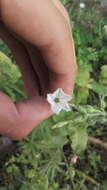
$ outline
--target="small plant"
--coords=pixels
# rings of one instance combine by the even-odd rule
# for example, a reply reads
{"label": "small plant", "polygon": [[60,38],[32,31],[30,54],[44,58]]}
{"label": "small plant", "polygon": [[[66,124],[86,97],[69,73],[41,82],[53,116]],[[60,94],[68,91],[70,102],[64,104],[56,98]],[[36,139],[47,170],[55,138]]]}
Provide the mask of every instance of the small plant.
{"label": "small plant", "polygon": [[[16,155],[11,155],[6,161],[2,161],[3,165],[2,170],[0,170],[0,190],[16,190],[14,189],[23,190],[72,190],[107,190],[107,176],[106,178],[107,170],[107,131],[106,127],[107,123],[107,68],[106,64],[107,60],[107,36],[103,27],[107,24],[102,12],[100,5],[100,1],[96,4],[97,1],[84,1],[85,6],[81,8],[80,1],[75,1],[63,0],[63,3],[67,6],[71,20],[71,24],[75,43],[78,67],[78,76],[77,76],[74,94],[74,99],[70,102],[74,105],[70,112],[61,111],[59,115],[54,115],[40,125],[26,138],[17,144],[18,148]],[[0,45],[0,89],[12,97],[13,100],[21,100],[26,96],[24,90],[20,72],[17,66],[10,59],[11,55],[10,51],[1,40]]]}

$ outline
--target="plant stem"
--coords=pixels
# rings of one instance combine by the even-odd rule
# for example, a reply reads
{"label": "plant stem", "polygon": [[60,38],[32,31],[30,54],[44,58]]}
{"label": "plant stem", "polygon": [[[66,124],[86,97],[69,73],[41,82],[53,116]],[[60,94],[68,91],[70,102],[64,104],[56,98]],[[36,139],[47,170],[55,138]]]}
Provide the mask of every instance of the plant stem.
{"label": "plant stem", "polygon": [[84,177],[84,183],[87,179],[87,181],[91,182],[91,183],[96,185],[98,188],[100,185],[100,183],[96,181],[96,180],[89,176],[85,174],[81,171],[78,171],[77,169],[77,173],[79,173],[83,175]]}
{"label": "plant stem", "polygon": [[98,187],[100,186],[100,183],[95,180],[91,177],[89,176],[87,176],[85,177],[87,181],[89,181],[94,184]]}
{"label": "plant stem", "polygon": [[69,165],[63,152],[63,157],[67,167],[69,174],[72,185],[74,190],[76,190],[75,185],[70,172],[69,171]]}
{"label": "plant stem", "polygon": [[89,137],[88,139],[91,143],[96,144],[101,146],[105,149],[107,150],[107,143],[99,139],[93,137]]}

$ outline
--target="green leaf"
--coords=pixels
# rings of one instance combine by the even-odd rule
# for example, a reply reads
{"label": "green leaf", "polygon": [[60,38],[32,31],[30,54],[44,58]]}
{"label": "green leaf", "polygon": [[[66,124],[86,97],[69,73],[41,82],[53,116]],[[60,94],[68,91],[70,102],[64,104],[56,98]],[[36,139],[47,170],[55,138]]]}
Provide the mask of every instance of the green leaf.
{"label": "green leaf", "polygon": [[86,103],[87,101],[88,95],[89,97],[89,89],[84,87],[76,89],[75,90],[75,101],[74,99],[75,103],[74,101],[75,104]]}
{"label": "green leaf", "polygon": [[88,138],[87,129],[86,124],[81,125],[75,126],[75,128],[73,128],[73,130],[70,136],[71,138],[72,144],[71,144],[73,149],[76,154],[80,154],[86,149]]}
{"label": "green leaf", "polygon": [[8,187],[0,187],[0,190],[8,190]]}
{"label": "green leaf", "polygon": [[6,62],[11,64],[11,59],[6,55],[2,52],[0,50],[0,62]]}
{"label": "green leaf", "polygon": [[105,181],[104,183],[103,181],[102,190],[107,190],[107,182]]}
{"label": "green leaf", "polygon": [[107,85],[107,65],[103,65],[101,68],[100,77],[100,83],[105,84],[103,85]]}
{"label": "green leaf", "polygon": [[63,121],[65,122],[60,122],[52,126],[52,129],[59,128],[63,127],[69,123],[69,121]]}
{"label": "green leaf", "polygon": [[101,95],[103,95],[107,94],[107,88],[105,87],[106,86],[97,82],[93,81],[91,84],[92,89],[91,87],[91,89],[95,92]]}
{"label": "green leaf", "polygon": [[86,70],[81,70],[81,68],[78,72],[78,76],[77,77],[76,82],[79,86],[84,87],[89,83],[90,75],[90,73]]}
{"label": "green leaf", "polygon": [[107,78],[107,65],[103,65],[101,68],[100,77],[103,78]]}
{"label": "green leaf", "polygon": [[19,190],[27,190],[28,188],[29,187],[25,184],[23,184],[20,188]]}
{"label": "green leaf", "polygon": [[29,169],[31,170],[27,170],[26,175],[29,179],[32,179],[35,175],[35,170],[33,169]]}

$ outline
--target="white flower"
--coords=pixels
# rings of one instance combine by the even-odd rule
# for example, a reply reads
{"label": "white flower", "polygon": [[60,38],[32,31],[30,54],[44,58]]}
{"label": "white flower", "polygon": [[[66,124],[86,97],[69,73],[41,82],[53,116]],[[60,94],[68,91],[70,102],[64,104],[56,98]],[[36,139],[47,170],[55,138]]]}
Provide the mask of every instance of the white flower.
{"label": "white flower", "polygon": [[53,93],[47,94],[47,101],[51,104],[51,108],[53,112],[53,113],[58,114],[60,114],[58,113],[62,110],[68,111],[71,111],[71,106],[70,108],[71,103],[70,105],[69,102],[72,98],[72,96],[65,93],[64,92],[61,88],[59,88]]}
{"label": "white flower", "polygon": [[80,4],[80,8],[85,8],[85,3],[81,2]]}

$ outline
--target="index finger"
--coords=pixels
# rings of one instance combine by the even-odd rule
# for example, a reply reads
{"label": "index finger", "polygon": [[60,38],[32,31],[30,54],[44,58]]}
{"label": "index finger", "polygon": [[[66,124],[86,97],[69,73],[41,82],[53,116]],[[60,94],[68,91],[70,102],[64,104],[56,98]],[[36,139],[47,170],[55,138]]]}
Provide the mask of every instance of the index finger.
{"label": "index finger", "polygon": [[[60,25],[59,31],[57,28],[56,33],[57,33],[54,37],[54,39],[49,45],[45,46],[41,46],[40,49],[44,58],[45,61],[46,59],[46,63],[49,69],[50,77],[50,87],[51,91],[53,91],[57,88],[61,88],[67,93],[72,93],[74,88],[75,81],[77,72],[77,68],[75,52],[74,43],[72,35],[69,29],[69,26],[66,21],[65,26],[64,25]],[[59,34],[60,31],[60,36]]]}
{"label": "index finger", "polygon": [[[76,73],[77,68],[76,63],[75,53],[73,40],[71,34],[68,22],[66,20],[64,17],[52,1],[48,0],[45,1],[39,0],[39,2],[35,0],[36,1],[32,0],[31,1],[27,0],[20,1],[14,0],[14,1],[11,5],[10,0],[3,0],[2,18],[8,26],[18,34],[28,41],[32,43],[39,48],[50,71],[50,79],[52,79],[50,85],[52,90],[53,89],[59,87],[64,89],[65,91],[70,93],[73,89]],[[54,81],[52,78],[53,75]],[[41,7],[43,7],[42,9],[41,11]],[[34,18],[36,18],[35,22]],[[25,21],[27,18],[27,22]],[[68,84],[70,84],[69,86],[68,88]]]}

